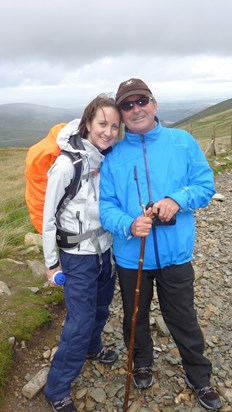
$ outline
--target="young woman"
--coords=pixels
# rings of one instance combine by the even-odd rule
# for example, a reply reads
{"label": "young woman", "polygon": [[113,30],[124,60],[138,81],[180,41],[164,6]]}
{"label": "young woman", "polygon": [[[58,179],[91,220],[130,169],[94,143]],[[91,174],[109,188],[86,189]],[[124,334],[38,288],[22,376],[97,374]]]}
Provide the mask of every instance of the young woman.
{"label": "young woman", "polygon": [[[114,100],[106,95],[98,95],[86,108],[80,123],[75,120],[66,125],[58,135],[57,142],[61,149],[70,152],[80,154],[82,165],[81,179],[77,193],[59,212],[59,224],[57,224],[57,207],[65,192],[65,188],[69,185],[74,176],[74,168],[72,160],[62,151],[48,173],[48,181],[44,208],[43,231],[43,248],[48,280],[53,284],[52,275],[57,271],[62,270],[66,278],[64,289],[64,294],[67,313],[58,349],[52,362],[45,388],[45,395],[54,412],[75,412],[76,408],[70,397],[70,391],[71,383],[79,374],[86,358],[98,359],[102,363],[113,363],[117,358],[116,352],[105,348],[101,340],[101,334],[109,314],[109,306],[112,301],[115,283],[111,251],[111,235],[101,227],[99,215],[99,169],[104,157],[119,136],[120,124],[120,114]],[[57,252],[57,225],[59,229],[59,259]]]}

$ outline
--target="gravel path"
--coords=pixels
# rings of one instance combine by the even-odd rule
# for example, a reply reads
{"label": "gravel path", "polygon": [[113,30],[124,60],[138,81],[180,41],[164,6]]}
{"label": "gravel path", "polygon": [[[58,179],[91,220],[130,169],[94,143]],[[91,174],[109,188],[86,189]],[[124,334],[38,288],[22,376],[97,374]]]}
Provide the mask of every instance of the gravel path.
{"label": "gravel path", "polygon": [[[223,196],[222,200],[212,200],[208,208],[196,212],[197,228],[197,239],[193,264],[196,272],[195,295],[195,302],[199,320],[206,340],[206,354],[211,360],[213,364],[213,371],[212,382],[221,395],[224,405],[221,411],[226,412],[232,411],[232,350],[231,346],[232,338],[232,311],[231,307],[232,273],[231,241],[232,235],[232,172],[228,172],[216,177],[216,184],[217,192]],[[128,412],[203,412],[191,390],[186,388],[183,371],[175,345],[162,322],[156,295],[154,297],[151,312],[151,325],[154,344],[154,368],[155,384],[149,389],[145,391],[139,391],[131,387],[130,407]],[[96,362],[87,361],[83,369],[81,376],[73,386],[72,394],[79,412],[97,411],[106,412],[121,412],[124,398],[127,363],[127,353],[123,345],[122,330],[122,308],[119,290],[117,285],[111,311],[110,318],[104,332],[104,340],[107,346],[114,346],[119,352],[119,357],[113,366],[105,366]],[[16,363],[6,393],[6,399],[1,412],[47,412],[52,411],[45,401],[42,392],[38,393],[33,399],[29,400],[22,395],[22,389],[28,380],[44,366],[49,365],[49,359],[45,359],[51,348],[48,343],[51,339],[59,336],[65,309],[59,310],[55,317],[53,327],[37,333],[33,341],[24,348],[18,346],[15,351]]]}

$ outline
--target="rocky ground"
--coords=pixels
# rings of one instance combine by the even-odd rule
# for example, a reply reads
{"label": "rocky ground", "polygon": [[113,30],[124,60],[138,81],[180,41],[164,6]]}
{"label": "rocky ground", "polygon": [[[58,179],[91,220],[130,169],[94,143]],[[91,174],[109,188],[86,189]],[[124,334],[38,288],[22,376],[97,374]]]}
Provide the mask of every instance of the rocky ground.
{"label": "rocky ground", "polygon": [[[195,303],[199,319],[206,341],[206,355],[211,359],[213,366],[212,384],[216,387],[219,392],[223,402],[222,412],[232,411],[232,350],[231,346],[232,336],[232,311],[231,307],[232,273],[231,239],[232,235],[232,171],[216,177],[217,192],[224,197],[212,201],[209,207],[196,213],[197,227],[197,239],[193,264],[196,272],[195,297]],[[184,375],[179,356],[174,343],[162,321],[156,296],[154,296],[151,312],[151,326],[154,343],[154,370],[155,383],[151,388],[145,391],[135,390],[131,384],[129,407],[128,412],[203,412],[191,390],[187,389],[184,380]],[[112,366],[105,366],[96,362],[86,361],[81,375],[72,387],[72,395],[79,412],[89,412],[93,411],[108,412],[121,412],[124,398],[127,364],[127,353],[123,345],[122,328],[122,308],[119,290],[117,285],[109,320],[104,331],[104,341],[107,346],[115,347],[119,354],[118,360]],[[23,395],[23,389],[29,380],[43,368],[49,366],[52,347],[47,344],[53,338],[58,340],[65,312],[65,308],[54,308],[54,321],[52,326],[37,332],[32,342],[26,344],[22,343],[15,346],[15,366],[12,372],[6,394],[2,412],[48,412],[52,410],[46,402],[42,390],[30,400]]]}

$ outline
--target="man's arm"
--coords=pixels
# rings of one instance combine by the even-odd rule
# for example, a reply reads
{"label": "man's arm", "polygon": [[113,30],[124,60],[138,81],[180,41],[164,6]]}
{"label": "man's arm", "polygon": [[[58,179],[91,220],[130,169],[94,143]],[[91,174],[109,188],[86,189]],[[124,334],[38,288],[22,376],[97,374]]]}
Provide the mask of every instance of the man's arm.
{"label": "man's arm", "polygon": [[189,134],[190,138],[188,150],[188,168],[187,185],[181,188],[173,193],[167,193],[166,198],[170,198],[178,204],[181,212],[193,211],[199,208],[203,208],[207,206],[215,191],[214,178],[213,173],[204,154],[201,149],[197,141]]}

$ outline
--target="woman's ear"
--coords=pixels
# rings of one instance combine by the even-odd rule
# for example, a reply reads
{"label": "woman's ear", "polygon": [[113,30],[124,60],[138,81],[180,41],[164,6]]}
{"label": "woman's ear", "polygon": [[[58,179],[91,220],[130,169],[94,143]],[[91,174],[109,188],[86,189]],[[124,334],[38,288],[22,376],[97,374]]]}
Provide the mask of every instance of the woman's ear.
{"label": "woman's ear", "polygon": [[86,128],[88,131],[89,133],[90,131],[90,122],[86,122]]}

